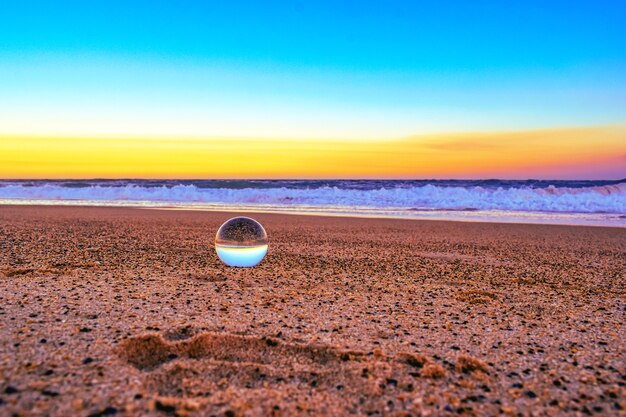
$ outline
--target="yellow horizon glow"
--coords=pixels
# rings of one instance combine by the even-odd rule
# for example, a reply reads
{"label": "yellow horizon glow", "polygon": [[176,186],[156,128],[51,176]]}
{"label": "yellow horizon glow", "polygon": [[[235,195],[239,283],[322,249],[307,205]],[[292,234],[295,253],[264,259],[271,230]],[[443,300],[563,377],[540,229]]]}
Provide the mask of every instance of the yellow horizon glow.
{"label": "yellow horizon glow", "polygon": [[588,171],[596,169],[626,175],[626,125],[501,132],[432,134],[392,140],[376,140],[358,141],[338,140],[238,138],[144,137],[60,137],[0,135],[0,178],[10,179],[163,178],[191,179],[196,178],[222,179],[323,178],[504,178],[575,177],[582,167]]}

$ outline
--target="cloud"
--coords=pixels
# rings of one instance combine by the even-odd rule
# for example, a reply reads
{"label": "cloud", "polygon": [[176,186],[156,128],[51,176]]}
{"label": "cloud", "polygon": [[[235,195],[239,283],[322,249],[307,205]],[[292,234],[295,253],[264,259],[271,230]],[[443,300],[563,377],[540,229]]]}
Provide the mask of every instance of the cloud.
{"label": "cloud", "polygon": [[494,141],[480,140],[469,138],[460,138],[458,139],[435,139],[428,141],[421,142],[421,144],[424,148],[429,149],[445,151],[465,151],[488,150],[502,148],[502,145]]}

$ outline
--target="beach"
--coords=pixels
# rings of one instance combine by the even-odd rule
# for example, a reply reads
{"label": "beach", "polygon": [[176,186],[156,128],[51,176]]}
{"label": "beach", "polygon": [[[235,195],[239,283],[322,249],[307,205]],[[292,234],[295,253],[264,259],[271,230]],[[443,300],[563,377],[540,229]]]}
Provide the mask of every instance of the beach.
{"label": "beach", "polygon": [[257,268],[229,268],[220,262],[213,247],[216,230],[235,213],[125,208],[0,206],[0,415],[36,416],[175,415],[257,416],[328,415],[413,416],[460,415],[626,415],[626,228],[356,218],[246,213],[263,224],[269,237],[269,252]]}

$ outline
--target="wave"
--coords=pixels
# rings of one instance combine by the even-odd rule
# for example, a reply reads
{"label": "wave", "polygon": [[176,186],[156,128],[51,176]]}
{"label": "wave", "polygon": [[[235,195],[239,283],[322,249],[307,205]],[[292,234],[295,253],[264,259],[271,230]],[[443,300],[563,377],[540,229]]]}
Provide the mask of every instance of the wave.
{"label": "wave", "polygon": [[264,188],[204,188],[191,184],[147,186],[133,184],[117,185],[64,186],[52,183],[23,185],[7,183],[0,185],[0,199],[49,200],[126,201],[166,203],[199,203],[229,205],[264,206],[295,208],[299,206],[314,207],[329,207],[413,210],[486,210],[551,212],[564,213],[626,213],[626,182],[616,184],[586,187],[559,187],[551,186],[536,188],[524,186],[520,187],[446,186],[430,184],[416,186],[382,187],[371,189],[348,189],[335,186],[319,186],[315,188],[292,188],[286,187]]}

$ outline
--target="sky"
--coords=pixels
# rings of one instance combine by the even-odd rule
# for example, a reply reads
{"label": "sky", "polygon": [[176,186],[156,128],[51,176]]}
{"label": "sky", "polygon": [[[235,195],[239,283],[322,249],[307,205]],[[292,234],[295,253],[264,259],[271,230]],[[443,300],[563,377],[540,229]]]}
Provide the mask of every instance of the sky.
{"label": "sky", "polygon": [[0,2],[0,178],[180,177],[185,178],[536,178],[616,179],[626,177],[626,6],[623,1],[572,2],[496,1],[452,2],[374,1],[316,2],[102,1],[6,1]]}

